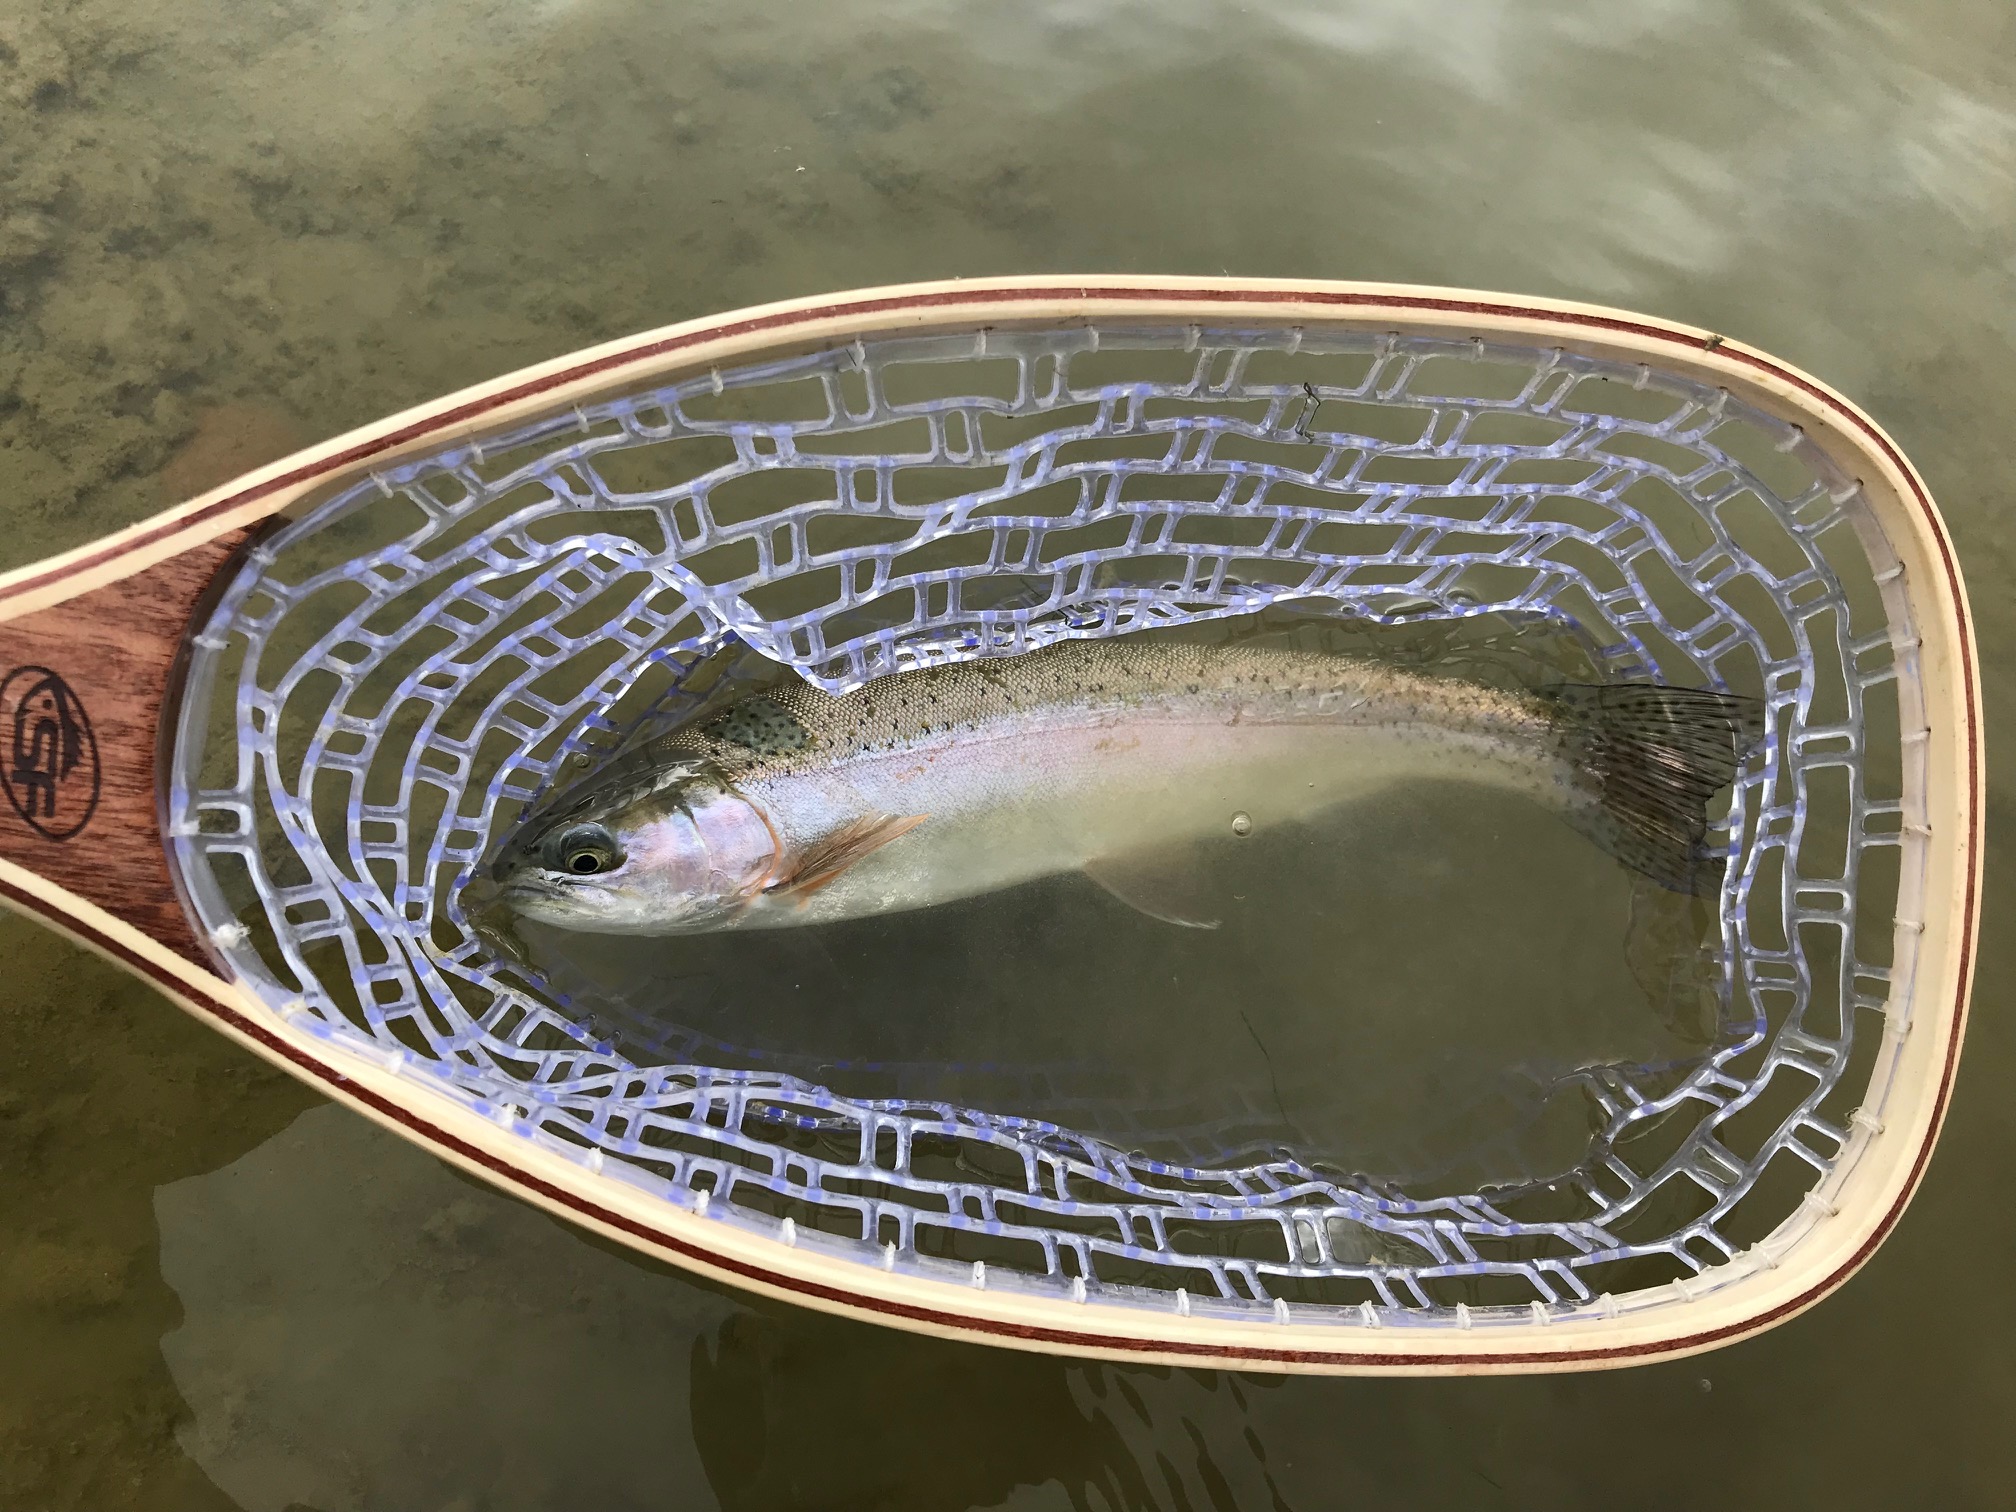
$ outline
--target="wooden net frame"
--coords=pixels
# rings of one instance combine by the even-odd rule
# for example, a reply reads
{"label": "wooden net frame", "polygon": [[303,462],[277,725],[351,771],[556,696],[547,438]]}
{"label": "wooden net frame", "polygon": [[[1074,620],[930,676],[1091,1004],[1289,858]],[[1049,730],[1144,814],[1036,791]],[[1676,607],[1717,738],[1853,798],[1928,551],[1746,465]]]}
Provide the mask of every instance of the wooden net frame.
{"label": "wooden net frame", "polygon": [[[1720,337],[1587,308],[1399,288],[1108,281],[1076,289],[1018,280],[870,292],[674,328],[498,382],[272,467],[102,551],[1,585],[29,603],[142,568],[220,530],[287,510],[222,576],[190,639],[168,766],[166,837],[216,974],[142,951],[157,980],[228,1029],[473,1170],[641,1248],[778,1295],[935,1331],[1117,1357],[1326,1369],[1564,1368],[1700,1349],[1783,1318],[1841,1282],[1894,1221],[1931,1147],[1960,1039],[1978,863],[1978,724],[1963,591],[1923,485],[1879,430],[1813,380]],[[1591,1075],[1603,1129],[1565,1184],[1426,1196],[1289,1158],[1176,1164],[1013,1110],[843,1097],[803,1076],[636,1057],[600,1038],[466,927],[455,891],[515,814],[564,773],[681,712],[685,671],[730,635],[836,689],[905,667],[1230,614],[1311,601],[1370,621],[1496,615],[1572,626],[1609,674],[1737,686],[1766,698],[1772,733],[1738,781],[1723,829],[1722,1035],[1686,1076]]]}

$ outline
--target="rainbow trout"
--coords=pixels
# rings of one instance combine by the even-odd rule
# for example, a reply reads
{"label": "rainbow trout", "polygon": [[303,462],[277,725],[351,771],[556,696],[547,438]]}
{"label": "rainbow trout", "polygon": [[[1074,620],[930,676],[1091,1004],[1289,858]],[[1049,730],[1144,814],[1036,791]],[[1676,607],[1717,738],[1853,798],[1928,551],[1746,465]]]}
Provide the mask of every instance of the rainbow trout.
{"label": "rainbow trout", "polygon": [[1213,924],[1186,895],[1185,862],[1202,841],[1295,822],[1405,780],[1452,779],[1511,789],[1551,808],[1630,867],[1679,892],[1719,887],[1723,859],[1704,853],[1708,800],[1730,782],[1761,729],[1753,699],[1642,682],[1513,692],[1353,657],[1260,644],[1209,646],[1120,638],[1059,643],[1030,653],[892,674],[839,697],[801,683],[742,697],[691,726],[638,747],[529,815],[499,854],[486,893],[522,917],[581,932],[654,934],[814,924],[929,906],[1077,869],[1141,911],[1176,924]]}

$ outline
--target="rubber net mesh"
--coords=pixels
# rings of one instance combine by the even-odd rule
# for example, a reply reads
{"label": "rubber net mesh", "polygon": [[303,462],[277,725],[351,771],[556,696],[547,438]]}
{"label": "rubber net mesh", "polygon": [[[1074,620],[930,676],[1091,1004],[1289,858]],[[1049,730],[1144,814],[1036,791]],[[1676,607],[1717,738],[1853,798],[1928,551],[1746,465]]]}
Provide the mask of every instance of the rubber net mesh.
{"label": "rubber net mesh", "polygon": [[[1780,1255],[1825,1214],[1824,1192],[1876,1123],[1905,1006],[1890,991],[1894,917],[1914,773],[1915,641],[1881,590],[1899,572],[1856,491],[1797,430],[1675,375],[1536,348],[1296,329],[1074,328],[883,340],[688,377],[401,464],[318,504],[250,552],[195,639],[172,776],[173,843],[203,929],[273,1012],[667,1203],[886,1268],[1115,1306],[1334,1319],[1342,1326],[1464,1326],[1485,1315],[1533,1321],[1675,1303]],[[1713,1050],[1681,1078],[1591,1077],[1598,1127],[1584,1164],[1561,1180],[1482,1191],[1412,1191],[1278,1152],[1234,1164],[1153,1159],[1053,1120],[913,1098],[845,1098],[800,1075],[634,1056],[469,927],[455,893],[537,795],[688,707],[687,672],[731,635],[831,689],[932,662],[1244,613],[1287,599],[1377,622],[1498,615],[1574,627],[1609,674],[1740,688],[1768,701],[1770,733],[1741,776],[1719,842],[1733,853],[1719,907],[1722,1026]]]}

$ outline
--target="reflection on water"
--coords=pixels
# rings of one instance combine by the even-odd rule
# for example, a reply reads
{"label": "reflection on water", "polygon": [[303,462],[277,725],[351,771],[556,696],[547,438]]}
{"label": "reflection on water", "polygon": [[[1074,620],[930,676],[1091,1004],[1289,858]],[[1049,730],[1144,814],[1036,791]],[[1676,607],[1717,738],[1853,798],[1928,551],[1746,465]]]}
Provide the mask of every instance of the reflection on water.
{"label": "reflection on water", "polygon": [[938,1344],[797,1312],[745,1311],[728,1316],[712,1337],[696,1341],[692,1368],[693,1434],[723,1512],[788,1512],[811,1507],[876,1508],[907,1512],[999,1507],[1011,1512],[1144,1512],[1159,1508],[1287,1509],[1248,1405],[1252,1395],[1279,1384],[1218,1373],[1115,1367]]}
{"label": "reflection on water", "polygon": [[[1189,0],[1004,6],[931,0],[703,8],[654,0],[452,0],[205,7],[99,0],[90,6],[14,5],[0,26],[0,561],[30,561],[158,508],[169,456],[209,432],[320,436],[591,340],[754,300],[912,277],[1081,268],[1395,278],[1618,300],[1735,333],[1823,374],[1873,410],[1926,469],[1974,582],[1996,761],[2016,746],[2016,623],[1998,583],[2016,569],[2005,487],[2016,225],[2016,15],[1998,4],[1445,3],[1228,7]],[[409,1151],[384,1136],[348,1188],[294,1181],[324,1204],[286,1217],[357,1257],[405,1256],[336,1313],[362,1335],[375,1309],[448,1264],[514,1305],[452,1314],[456,1285],[406,1292],[405,1323],[455,1316],[435,1355],[489,1367],[453,1383],[380,1334],[416,1388],[333,1348],[282,1413],[288,1346],[321,1328],[316,1304],[253,1306],[314,1258],[255,1266],[279,1219],[243,1210],[244,1259],[166,1239],[187,1322],[170,1342],[200,1464],[175,1450],[175,1407],[154,1352],[168,1305],[149,1264],[145,1188],[220,1165],[274,1127],[273,1083],[239,1053],[48,937],[4,939],[0,1281],[0,1500],[28,1506],[224,1508],[251,1491],[317,1508],[510,1505],[482,1467],[516,1435],[526,1477],[622,1460],[658,1470],[585,1481],[681,1511],[743,1494],[745,1506],[936,1506],[1013,1481],[1009,1507],[1107,1506],[1084,1487],[1139,1476],[1138,1505],[1270,1507],[1260,1459],[1288,1506],[1611,1507],[1996,1505],[2015,1468],[2004,1427],[2016,1397],[2000,1343],[2016,1324],[2001,1274],[2016,1221],[1995,1197],[2008,1154],[2010,936],[1991,910],[1960,1098],[1922,1196],[1866,1274],[1814,1317],[1703,1362],[1582,1380],[1289,1382],[1238,1404],[1227,1376],[1126,1377],[1143,1410],[1064,1367],[741,1309],[632,1260],[597,1253],[591,1290],[661,1311],[648,1368],[608,1324],[585,1367],[565,1320],[524,1329],[523,1232],[485,1257],[480,1233],[362,1198]],[[684,1416],[646,1383],[687,1381],[697,1343],[733,1410],[682,1450]],[[607,1435],[566,1409],[548,1383],[622,1379]],[[2008,796],[1995,768],[1989,898],[2007,896]],[[791,1479],[794,1446],[811,1441],[867,1479]],[[268,1445],[268,1481],[238,1481],[220,1444]],[[1212,1500],[1197,1437],[1234,1498]],[[459,1428],[483,1446],[457,1458],[438,1436]],[[539,1432],[548,1414],[576,1427],[580,1444]]]}
{"label": "reflection on water", "polygon": [[394,1506],[513,1508],[652,1506],[654,1488],[705,1482],[687,1434],[686,1363],[693,1337],[712,1328],[730,1304],[586,1244],[538,1214],[474,1185],[353,1114],[324,1106],[232,1165],[158,1190],[163,1275],[181,1300],[183,1320],[162,1347],[193,1417],[178,1430],[183,1446],[236,1503],[251,1510]]}
{"label": "reflection on water", "polygon": [[176,1297],[160,1277],[151,1196],[154,1185],[223,1164],[285,1125],[317,1099],[306,1088],[187,1018],[133,978],[24,919],[0,914],[0,959],[8,974],[0,995],[0,1508],[192,1508],[220,1506],[199,1468],[176,1447],[171,1429],[186,1408],[160,1355],[159,1339],[180,1317]]}
{"label": "reflection on water", "polygon": [[[860,1508],[926,1512],[1004,1505],[1016,1510],[1282,1506],[1244,1405],[1257,1385],[1208,1374],[1111,1368],[930,1341],[721,1295],[591,1241],[458,1175],[349,1112],[322,1107],[230,1166],[159,1189],[162,1270],[184,1314],[162,1348],[193,1415],[177,1435],[192,1457],[247,1512],[395,1507],[724,1509],[735,1512]],[[1173,1453],[1157,1443],[1159,1428],[1188,1424]]]}
{"label": "reflection on water", "polygon": [[[413,1507],[512,1512],[558,1507],[744,1512],[1256,1512],[1359,1506],[1690,1509],[1709,1493],[1735,1507],[1900,1507],[1928,1489],[1951,1505],[1990,1507],[1979,1435],[1992,1433],[1994,1376],[1939,1350],[1965,1336],[1934,1324],[1921,1368],[1860,1283],[1819,1327],[1802,1323],[1732,1352],[1620,1373],[1492,1380],[1304,1380],[1104,1365],[945,1343],[718,1292],[582,1236],[451,1172],[391,1134],[336,1108],[316,1108],[238,1162],[158,1190],[161,1267],[182,1308],[161,1349],[189,1411],[175,1433],[196,1466],[245,1512],[402,1512]],[[1930,1404],[1925,1459],[1894,1452],[1895,1408],[1844,1384],[1878,1358]],[[1923,1245],[1906,1245],[1905,1269],[1938,1263]]]}

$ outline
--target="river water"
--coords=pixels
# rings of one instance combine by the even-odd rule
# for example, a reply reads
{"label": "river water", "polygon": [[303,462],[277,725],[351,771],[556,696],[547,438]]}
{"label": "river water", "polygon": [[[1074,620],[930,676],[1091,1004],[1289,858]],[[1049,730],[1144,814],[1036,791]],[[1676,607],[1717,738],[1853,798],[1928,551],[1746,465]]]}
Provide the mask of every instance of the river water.
{"label": "river water", "polygon": [[[643,327],[772,298],[949,274],[1102,271],[1397,279],[1593,299],[1728,331],[1820,374],[1870,409],[1917,461],[1945,509],[1974,589],[1995,752],[2007,751],[2016,608],[2002,588],[2016,551],[1997,440],[2016,401],[2016,20],[1997,5],[1425,1],[1366,4],[748,2],[731,8],[647,0],[337,0],[167,8],[139,0],[43,0],[0,26],[0,565],[76,545],[288,449],[505,370]],[[941,1344],[748,1301],[607,1248],[470,1183],[247,1057],[108,967],[24,921],[0,923],[0,1505],[38,1508],[459,1509],[1137,1508],[1997,1506],[2016,1472],[2007,1270],[2016,1224],[1990,1202],[2016,1146],[2016,1040],[2003,1013],[2016,962],[2003,919],[2011,765],[1992,767],[1988,907],[1965,1071],[1941,1151],[1910,1214],[1863,1274],[1815,1312],[1729,1351],[1623,1374],[1482,1381],[1307,1381],[1088,1366]]]}

